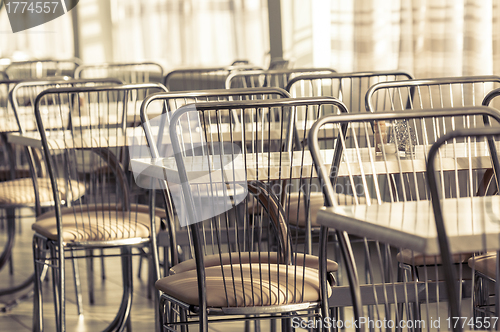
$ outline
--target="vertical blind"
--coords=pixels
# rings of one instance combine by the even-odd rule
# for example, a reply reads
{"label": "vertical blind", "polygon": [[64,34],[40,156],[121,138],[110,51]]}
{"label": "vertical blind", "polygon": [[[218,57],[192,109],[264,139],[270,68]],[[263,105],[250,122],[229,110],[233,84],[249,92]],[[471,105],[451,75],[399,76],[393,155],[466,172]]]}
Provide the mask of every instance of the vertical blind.
{"label": "vertical blind", "polygon": [[194,66],[211,66],[228,65],[237,59],[246,59],[255,64],[262,64],[269,49],[267,1],[263,0],[150,0],[146,1],[124,0],[111,0],[111,10],[113,29],[113,56],[115,61],[135,61],[146,59],[160,62],[167,68]]}
{"label": "vertical blind", "polygon": [[[331,67],[339,71],[381,70],[400,69],[413,73],[415,77],[428,77],[491,74],[500,74],[500,1],[494,0],[281,0],[282,12],[284,56],[297,66]],[[246,59],[255,64],[265,66],[269,55],[269,34],[267,10],[267,0],[106,0],[110,7],[110,21],[104,28],[111,30],[112,48],[105,52],[99,50],[109,42],[98,33],[90,35],[92,43],[87,43],[86,36],[93,30],[86,26],[80,33],[83,60],[87,62],[115,61],[124,62],[150,60],[160,62],[167,70],[178,67],[226,65],[237,59]],[[5,8],[0,11],[0,57],[51,58],[69,58],[73,56],[73,36],[71,15],[65,15],[38,27],[12,34]],[[90,5],[79,4],[81,27]]]}
{"label": "vertical blind", "polygon": [[284,17],[284,41],[285,57],[291,58],[299,65],[329,66],[339,71],[385,70],[400,68],[412,73],[418,78],[429,77],[489,74],[500,74],[500,1],[494,0],[292,0],[282,2]]}

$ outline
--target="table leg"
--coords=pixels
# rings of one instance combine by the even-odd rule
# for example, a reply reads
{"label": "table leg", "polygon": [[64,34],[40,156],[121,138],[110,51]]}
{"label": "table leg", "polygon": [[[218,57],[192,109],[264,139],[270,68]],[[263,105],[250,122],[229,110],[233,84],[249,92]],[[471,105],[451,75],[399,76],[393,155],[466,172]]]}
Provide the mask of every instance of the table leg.
{"label": "table leg", "polygon": [[15,233],[16,235],[15,227],[16,229],[15,220],[15,209],[6,209],[7,215],[6,221],[7,225],[7,242],[4,247],[4,251],[2,253],[0,257],[0,269],[2,269],[9,260],[11,256],[13,247],[15,242]]}
{"label": "table leg", "polygon": [[132,294],[133,290],[132,275],[133,275],[132,268],[132,257],[131,248],[123,247],[121,249],[122,272],[123,284],[123,291],[122,300],[118,311],[114,319],[110,324],[104,331],[114,331],[112,330],[123,331],[127,326],[130,330],[130,326],[129,324],[132,301]]}

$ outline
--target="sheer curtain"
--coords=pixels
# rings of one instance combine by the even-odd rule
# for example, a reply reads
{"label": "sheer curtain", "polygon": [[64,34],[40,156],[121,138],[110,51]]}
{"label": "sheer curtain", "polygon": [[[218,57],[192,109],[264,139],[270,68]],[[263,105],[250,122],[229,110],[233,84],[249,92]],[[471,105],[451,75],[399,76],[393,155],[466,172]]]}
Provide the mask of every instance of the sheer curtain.
{"label": "sheer curtain", "polygon": [[261,64],[265,61],[269,48],[267,12],[267,0],[150,0],[146,1],[124,0],[111,0],[111,6],[113,41],[113,60],[122,62],[127,61],[153,60],[161,63],[167,69],[190,66],[211,66],[228,65],[237,59],[246,59],[255,64]]}
{"label": "sheer curtain", "polygon": [[328,66],[340,71],[352,71],[402,69],[408,71],[418,78],[429,77],[488,74],[500,74],[500,1],[494,0],[282,0],[284,27],[284,47],[285,57],[295,60],[296,65]]}
{"label": "sheer curtain", "polygon": [[44,24],[25,31],[14,33],[12,31],[4,5],[0,11],[0,58],[7,57],[14,57],[15,60],[38,59],[49,58],[68,59],[74,57],[73,36],[73,32],[71,16],[69,13]]}

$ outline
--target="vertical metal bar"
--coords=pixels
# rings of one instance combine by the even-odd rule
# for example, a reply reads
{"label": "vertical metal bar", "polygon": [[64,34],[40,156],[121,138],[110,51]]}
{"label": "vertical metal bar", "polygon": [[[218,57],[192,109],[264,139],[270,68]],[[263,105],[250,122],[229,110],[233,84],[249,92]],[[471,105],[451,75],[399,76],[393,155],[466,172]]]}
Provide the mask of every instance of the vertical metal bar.
{"label": "vertical metal bar", "polygon": [[283,58],[282,34],[281,13],[281,0],[267,0],[268,5],[269,27],[269,32],[270,50],[271,60],[275,59],[279,59]]}
{"label": "vertical metal bar", "polygon": [[79,27],[78,10],[78,6],[74,6],[72,10],[71,11],[72,24],[73,32],[73,39],[74,53],[74,57],[79,58],[81,58],[80,49],[80,40]]}

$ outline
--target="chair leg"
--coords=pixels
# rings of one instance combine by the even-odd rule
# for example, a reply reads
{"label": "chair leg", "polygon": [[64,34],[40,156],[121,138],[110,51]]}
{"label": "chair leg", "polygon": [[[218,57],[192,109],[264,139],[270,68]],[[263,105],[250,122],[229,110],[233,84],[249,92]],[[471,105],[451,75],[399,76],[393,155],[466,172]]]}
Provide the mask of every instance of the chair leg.
{"label": "chair leg", "polygon": [[288,316],[285,318],[281,319],[281,328],[282,332],[290,332],[291,330],[291,320]]}
{"label": "chair leg", "polygon": [[143,258],[141,254],[139,257],[139,262],[137,276],[138,279],[141,279],[142,264]]}
{"label": "chair leg", "polygon": [[271,319],[270,324],[270,331],[273,332],[277,332],[277,319]]}
{"label": "chair leg", "polygon": [[106,278],[105,268],[104,257],[105,259],[103,249],[100,250],[101,256],[101,276],[102,280],[105,280]]}
{"label": "chair leg", "polygon": [[[185,310],[184,309],[180,309],[180,318],[181,322],[186,322],[187,320],[187,315]],[[187,325],[181,325],[181,332],[186,332],[187,330]]]}
{"label": "chair leg", "polygon": [[474,276],[475,281],[473,297],[473,311],[474,319],[478,318],[483,319],[488,316],[486,310],[490,311],[488,308],[489,292],[488,281],[477,274],[476,276]]}
{"label": "chair leg", "polygon": [[[398,268],[398,282],[406,281],[407,283],[414,282],[418,282],[419,280],[418,272],[417,267],[412,266],[404,263],[399,263]],[[402,303],[398,305],[399,319],[403,319],[403,312],[407,312],[407,320],[419,320],[421,315],[421,311],[419,301],[412,303]]]}
{"label": "chair leg", "polygon": [[33,310],[33,332],[39,332],[43,331],[43,316],[42,293],[42,273],[43,269],[40,264],[45,264],[44,259],[42,256],[43,248],[45,244],[41,238],[34,236],[32,245],[33,249],[34,271],[34,287]]}
{"label": "chair leg", "polygon": [[74,277],[74,281],[76,300],[78,316],[83,314],[83,301],[82,297],[81,280],[80,276],[79,271],[78,261],[74,258],[73,251],[74,250],[71,250],[72,264]]}
{"label": "chair leg", "polygon": [[170,261],[170,259],[169,250],[167,246],[164,246],[163,249],[163,275],[164,277],[168,276],[168,272],[171,264]]}
{"label": "chair leg", "polygon": [[490,315],[486,310],[490,310],[486,308],[489,306],[489,284],[488,280],[484,279],[485,278],[480,277],[481,281],[480,296],[480,300],[479,305],[484,307],[484,310],[481,311],[482,315],[480,316],[485,317],[486,317]]}
{"label": "chair leg", "polygon": [[115,317],[111,323],[104,331],[124,331],[126,327],[130,332],[131,328],[129,324],[132,301],[133,291],[133,280],[132,263],[131,248],[126,247],[122,247],[121,250],[122,274],[123,286],[123,291],[122,300],[118,311]]}
{"label": "chair leg", "polygon": [[9,258],[9,274],[12,276],[14,273],[13,259],[12,254]]}
{"label": "chair leg", "polygon": [[[343,285],[344,272],[344,268],[340,262],[342,262],[342,255],[340,246],[336,236],[335,234],[335,240],[332,247],[334,248],[334,261],[339,262],[339,266],[338,270],[336,274],[336,281],[337,279],[336,285],[340,285],[339,286]],[[337,309],[337,320],[345,321],[345,307],[341,307]]]}
{"label": "chair leg", "polygon": [[[330,308],[330,316],[332,319],[333,320],[338,321],[339,319],[339,307],[332,307],[334,308]],[[333,326],[332,325],[331,331],[338,331],[338,329],[337,325]]]}
{"label": "chair leg", "polygon": [[7,242],[4,247],[4,249],[0,257],[0,269],[4,267],[9,260],[11,256],[13,247],[15,242],[16,231],[15,218],[15,209],[7,209],[6,212],[7,234]]}
{"label": "chair leg", "polygon": [[152,299],[153,294],[154,290],[154,284],[156,280],[156,278],[154,274],[153,262],[149,259],[147,260],[148,266],[148,273],[147,292],[147,297],[148,299]]}
{"label": "chair leg", "polygon": [[[178,316],[179,314],[179,318],[180,320],[180,315],[179,308],[178,308],[173,304],[168,301],[161,300],[163,312],[165,313],[166,320],[165,323],[168,324],[176,322],[176,312]],[[166,306],[170,306],[167,309]],[[182,327],[181,325],[181,329],[182,331]]]}
{"label": "chair leg", "polygon": [[256,332],[260,332],[261,330],[261,321],[259,320],[254,320],[254,331]]}
{"label": "chair leg", "polygon": [[[60,323],[62,317],[60,317],[61,306],[62,304],[60,300],[60,289],[61,283],[60,276],[58,272],[56,267],[52,267],[52,280],[53,294],[54,310],[54,314],[56,322],[56,331],[63,331]],[[52,264],[56,265],[57,259],[57,254],[55,246],[53,243],[49,243],[50,251],[50,255]]]}
{"label": "chair leg", "polygon": [[22,226],[21,218],[22,217],[18,218],[18,228],[17,226],[18,230],[18,234],[22,234],[23,229]]}
{"label": "chair leg", "polygon": [[163,331],[164,320],[168,313],[168,308],[162,305],[162,303],[160,300],[160,292],[158,291],[154,291],[154,295],[155,321],[156,322],[155,327],[155,332],[159,332]]}
{"label": "chair leg", "polygon": [[86,254],[87,258],[86,257],[87,267],[87,277],[88,289],[89,301],[90,305],[95,303],[94,292],[94,269],[93,254],[93,250],[86,250]]}

